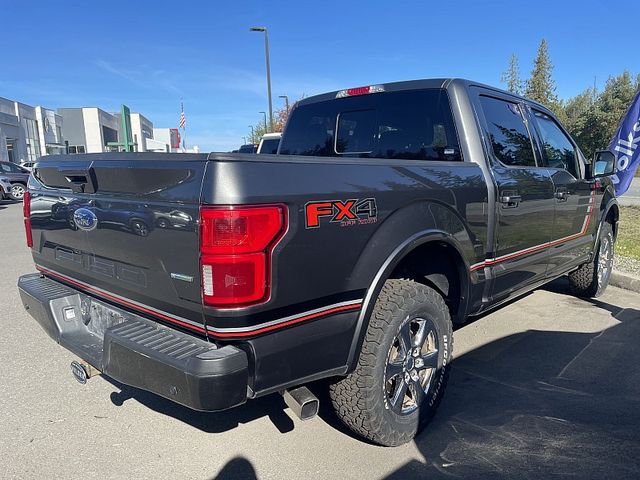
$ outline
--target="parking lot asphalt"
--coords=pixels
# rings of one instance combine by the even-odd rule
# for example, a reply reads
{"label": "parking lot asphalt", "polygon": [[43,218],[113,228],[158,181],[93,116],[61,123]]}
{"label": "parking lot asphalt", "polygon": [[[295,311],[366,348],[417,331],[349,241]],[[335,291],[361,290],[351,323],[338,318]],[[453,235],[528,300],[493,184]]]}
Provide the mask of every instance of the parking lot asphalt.
{"label": "parking lot asphalt", "polygon": [[24,239],[20,205],[1,202],[0,207],[0,303],[2,307],[0,355],[0,478],[128,479],[299,478],[311,479],[512,478],[640,478],[640,295],[612,287],[598,300],[581,300],[568,295],[566,281],[560,280],[455,330],[454,361],[448,390],[436,417],[416,441],[398,448],[381,448],[351,437],[331,413],[322,382],[311,387],[322,400],[321,416],[303,423],[293,416],[278,395],[261,398],[231,411],[209,414],[194,412],[160,398],[98,376],[83,387],[73,379],[68,365],[75,357],[54,343],[23,309],[16,287],[18,275],[34,271]]}
{"label": "parking lot asphalt", "polygon": [[618,197],[618,201],[620,205],[625,206],[640,206],[640,177],[634,177],[631,184],[626,192],[622,196]]}

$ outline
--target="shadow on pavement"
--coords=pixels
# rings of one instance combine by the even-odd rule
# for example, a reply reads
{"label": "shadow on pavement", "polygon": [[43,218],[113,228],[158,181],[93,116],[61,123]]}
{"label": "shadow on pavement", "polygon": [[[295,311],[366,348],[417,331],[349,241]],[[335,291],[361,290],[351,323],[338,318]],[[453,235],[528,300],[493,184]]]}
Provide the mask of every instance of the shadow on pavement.
{"label": "shadow on pavement", "polygon": [[[531,330],[499,339],[454,359],[446,394],[437,414],[425,431],[415,439],[415,443],[426,462],[413,461],[391,474],[387,479],[430,478],[530,478],[541,479],[564,476],[583,478],[640,479],[640,310],[622,308],[599,300],[583,300],[575,298],[575,302],[591,302],[594,307],[608,311],[619,323],[601,332],[589,333]],[[232,429],[239,425],[267,416],[281,433],[290,432],[295,425],[284,410],[285,404],[279,395],[266,396],[229,411],[208,414],[193,411],[152,394],[123,385],[108,379],[122,391],[111,395],[113,403],[120,406],[131,397],[157,412],[171,416],[206,432],[217,433]],[[352,436],[332,412],[326,393],[326,382],[319,382],[310,386],[321,400],[321,418],[339,431]],[[216,478],[255,478],[255,473],[248,459],[238,458],[228,463]],[[569,291],[566,281],[559,280],[543,288],[563,295]]]}
{"label": "shadow on pavement", "polygon": [[243,457],[236,457],[228,462],[220,471],[217,476],[211,478],[211,480],[256,480],[257,478],[255,470],[250,461]]}
{"label": "shadow on pavement", "polygon": [[220,412],[206,413],[193,410],[170,401],[152,393],[122,384],[106,376],[102,377],[118,388],[121,392],[112,392],[111,397],[112,403],[117,406],[122,406],[128,399],[134,399],[149,408],[157,412],[177,419],[207,433],[221,433],[235,428],[239,425],[247,423],[266,416],[281,433],[286,433],[293,430],[294,426],[293,420],[289,417],[285,411],[286,406],[281,396],[276,394],[263,397],[253,400],[233,409]]}
{"label": "shadow on pavement", "polygon": [[[533,330],[506,337],[483,346],[455,360],[445,398],[433,421],[415,441],[426,462],[413,461],[391,475],[387,479],[427,478],[545,478],[571,476],[579,478],[640,479],[640,310],[622,308],[597,300],[588,300],[596,307],[609,311],[620,323],[601,332],[591,334]],[[547,289],[565,294],[565,284],[555,282]]]}

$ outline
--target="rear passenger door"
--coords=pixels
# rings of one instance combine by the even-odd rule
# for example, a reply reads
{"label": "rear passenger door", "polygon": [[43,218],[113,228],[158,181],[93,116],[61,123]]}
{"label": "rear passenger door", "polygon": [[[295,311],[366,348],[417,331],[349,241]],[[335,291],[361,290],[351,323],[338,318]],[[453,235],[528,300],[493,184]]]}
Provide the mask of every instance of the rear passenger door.
{"label": "rear passenger door", "polygon": [[592,190],[592,183],[584,179],[584,167],[577,147],[560,125],[547,113],[533,107],[528,108],[531,120],[536,130],[543,163],[549,171],[554,185],[555,209],[553,232],[549,253],[548,275],[553,276],[587,260],[592,244],[592,238],[590,233],[593,229],[591,223],[595,190]]}
{"label": "rear passenger door", "polygon": [[533,140],[524,107],[516,98],[490,91],[480,91],[478,98],[484,130],[484,136],[496,188],[494,252],[489,253],[484,265],[491,267],[492,277],[491,296],[493,300],[501,300],[522,288],[544,279],[546,273],[548,248],[552,235],[555,199],[553,184],[549,171],[540,164],[535,151]]}

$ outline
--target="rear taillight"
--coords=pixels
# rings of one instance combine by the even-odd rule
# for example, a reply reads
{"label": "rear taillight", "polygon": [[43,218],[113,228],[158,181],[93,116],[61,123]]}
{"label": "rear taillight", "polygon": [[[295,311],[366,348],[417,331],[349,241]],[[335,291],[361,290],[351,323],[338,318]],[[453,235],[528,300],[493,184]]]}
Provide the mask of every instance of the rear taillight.
{"label": "rear taillight", "polygon": [[23,198],[23,211],[24,223],[26,235],[27,247],[32,248],[33,246],[33,241],[31,225],[30,220],[30,204],[31,200],[29,191],[25,191]]}
{"label": "rear taillight", "polygon": [[272,250],[285,232],[287,226],[286,207],[279,205],[247,206],[202,207],[200,222],[200,246],[203,301],[206,305],[227,308],[243,307],[264,302],[268,299],[270,290],[270,264]]}

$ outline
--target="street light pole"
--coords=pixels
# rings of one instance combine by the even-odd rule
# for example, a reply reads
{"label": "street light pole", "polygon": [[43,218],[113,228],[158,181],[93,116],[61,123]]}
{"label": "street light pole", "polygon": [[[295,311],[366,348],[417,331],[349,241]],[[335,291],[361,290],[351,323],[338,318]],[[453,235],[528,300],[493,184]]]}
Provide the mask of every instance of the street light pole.
{"label": "street light pole", "polygon": [[264,121],[265,133],[269,133],[269,130],[267,128],[267,119],[266,112],[262,111],[258,112],[264,115]]}
{"label": "street light pole", "polygon": [[251,141],[254,142],[255,140],[254,128],[253,125],[249,125],[249,126],[251,130]]}
{"label": "street light pole", "polygon": [[267,132],[273,131],[273,115],[272,102],[271,85],[270,64],[270,60],[267,27],[251,27],[249,31],[260,32],[264,32],[265,46],[266,68],[267,84],[267,88],[269,108],[269,120],[270,128]]}
{"label": "street light pole", "polygon": [[289,99],[287,95],[279,95],[279,98],[283,98],[285,101],[285,109],[288,114],[289,110]]}

